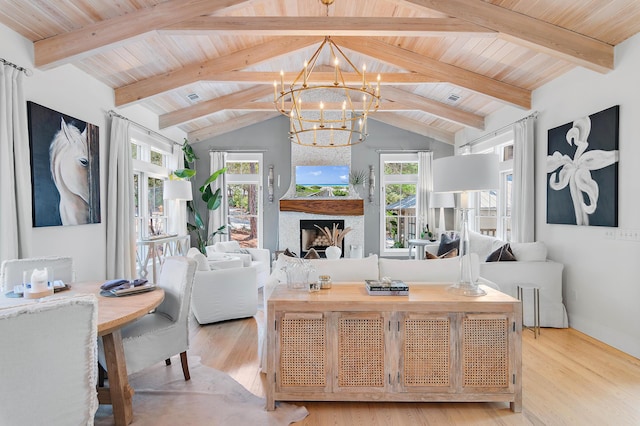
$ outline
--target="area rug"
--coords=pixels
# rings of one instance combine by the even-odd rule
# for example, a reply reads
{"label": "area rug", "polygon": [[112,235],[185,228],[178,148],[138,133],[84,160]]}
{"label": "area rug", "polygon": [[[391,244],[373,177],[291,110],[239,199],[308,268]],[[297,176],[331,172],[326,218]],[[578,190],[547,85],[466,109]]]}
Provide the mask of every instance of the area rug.
{"label": "area rug", "polygon": [[[138,426],[149,425],[159,426],[166,425],[212,425],[260,425],[271,426],[288,425],[303,419],[309,414],[305,407],[279,402],[275,411],[265,411],[265,399],[254,395],[227,374],[209,367],[201,365],[198,357],[189,357],[191,381],[184,380],[179,362],[175,362],[172,366],[166,366],[162,363],[129,377],[130,385],[136,390],[133,399],[133,409],[134,417],[132,425]],[[95,417],[95,425],[105,426],[114,424],[111,405],[101,405]]]}

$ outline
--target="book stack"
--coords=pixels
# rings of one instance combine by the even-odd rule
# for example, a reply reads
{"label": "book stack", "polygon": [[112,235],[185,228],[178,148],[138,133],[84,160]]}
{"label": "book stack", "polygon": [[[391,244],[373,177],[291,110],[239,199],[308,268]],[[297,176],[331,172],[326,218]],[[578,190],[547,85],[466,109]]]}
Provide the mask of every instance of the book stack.
{"label": "book stack", "polygon": [[409,288],[407,284],[400,280],[383,281],[373,280],[365,280],[366,288],[369,295],[381,296],[385,295],[392,296],[407,296],[409,293]]}

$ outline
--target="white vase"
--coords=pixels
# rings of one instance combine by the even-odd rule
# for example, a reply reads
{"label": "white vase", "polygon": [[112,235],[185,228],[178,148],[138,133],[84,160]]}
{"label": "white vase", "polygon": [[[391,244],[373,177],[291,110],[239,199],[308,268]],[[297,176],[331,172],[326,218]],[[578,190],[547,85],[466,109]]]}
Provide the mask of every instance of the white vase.
{"label": "white vase", "polygon": [[340,248],[336,246],[328,246],[325,250],[326,258],[332,260],[339,259],[341,255],[341,248]]}

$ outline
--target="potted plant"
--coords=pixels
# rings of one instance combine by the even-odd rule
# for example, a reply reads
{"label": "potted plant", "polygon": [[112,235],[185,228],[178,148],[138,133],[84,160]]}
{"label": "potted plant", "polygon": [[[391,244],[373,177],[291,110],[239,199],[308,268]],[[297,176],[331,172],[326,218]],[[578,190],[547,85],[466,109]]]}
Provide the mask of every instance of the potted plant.
{"label": "potted plant", "polygon": [[342,242],[346,234],[351,231],[351,227],[347,227],[342,230],[338,229],[338,226],[335,222],[333,225],[333,229],[331,230],[327,227],[323,228],[317,225],[315,225],[329,241],[329,246],[325,250],[326,257],[329,259],[336,259],[340,257],[342,250],[341,251]]}
{"label": "potted plant", "polygon": [[[193,201],[187,201],[187,208],[190,214],[193,219],[193,223],[187,222],[187,230],[196,236],[198,249],[204,254],[206,254],[206,247],[214,236],[218,234],[224,234],[227,226],[223,225],[210,234],[207,234],[207,225],[197,210]],[[211,175],[207,179],[199,189],[202,199],[206,205],[208,210],[214,211],[220,207],[222,200],[221,189],[219,188],[214,192],[210,185],[221,175],[227,171],[226,167],[216,171]],[[171,178],[190,179],[196,175],[196,170],[192,169],[192,165],[198,158],[186,138],[182,147],[184,158],[184,168],[173,172]]]}

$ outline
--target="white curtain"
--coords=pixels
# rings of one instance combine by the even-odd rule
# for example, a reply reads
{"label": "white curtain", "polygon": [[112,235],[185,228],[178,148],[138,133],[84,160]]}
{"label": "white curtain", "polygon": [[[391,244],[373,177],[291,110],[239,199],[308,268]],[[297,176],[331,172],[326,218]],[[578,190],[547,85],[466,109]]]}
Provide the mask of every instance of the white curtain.
{"label": "white curtain", "polygon": [[428,151],[420,151],[418,154],[418,185],[416,189],[417,195],[416,203],[417,209],[417,221],[416,238],[419,238],[422,230],[428,225],[432,233],[435,229],[435,215],[432,209],[429,208],[429,195],[433,190],[433,177],[432,173],[433,153]]}
{"label": "white curtain", "polygon": [[534,117],[529,117],[514,124],[514,153],[512,201],[512,232],[511,241],[516,242],[534,242],[534,222],[535,218],[534,213],[535,209],[534,200]]}
{"label": "white curtain", "polygon": [[[226,178],[224,174],[210,184],[213,193],[219,188],[221,188],[222,201],[219,209],[208,211],[208,236],[220,227],[227,224],[227,210],[228,206],[225,185]],[[210,174],[225,167],[226,157],[227,152],[217,151],[210,151]],[[228,233],[224,234],[225,235],[217,234],[210,243],[226,240],[229,238]]]}
{"label": "white curtain", "polygon": [[[187,227],[188,217],[185,200],[168,200],[167,205],[168,228],[170,233],[181,235],[188,235]],[[172,163],[170,166],[171,170],[183,169],[184,165],[184,154],[182,150],[179,146],[174,144],[173,147]]]}
{"label": "white curtain", "polygon": [[131,279],[136,277],[136,251],[135,210],[133,184],[133,173],[129,135],[129,129],[130,123],[126,120],[114,116],[111,123],[107,205],[107,279],[113,279],[118,278]]}
{"label": "white curtain", "polygon": [[0,183],[0,251],[0,262],[7,259],[21,258],[27,256],[30,252],[30,245],[29,236],[31,225],[31,198],[30,169],[26,105],[23,92],[23,72],[10,65],[0,64]]}

